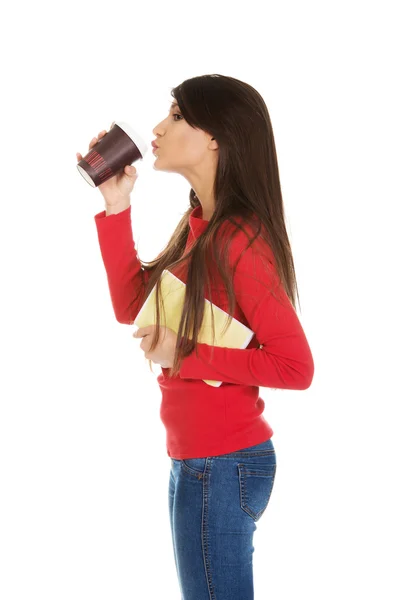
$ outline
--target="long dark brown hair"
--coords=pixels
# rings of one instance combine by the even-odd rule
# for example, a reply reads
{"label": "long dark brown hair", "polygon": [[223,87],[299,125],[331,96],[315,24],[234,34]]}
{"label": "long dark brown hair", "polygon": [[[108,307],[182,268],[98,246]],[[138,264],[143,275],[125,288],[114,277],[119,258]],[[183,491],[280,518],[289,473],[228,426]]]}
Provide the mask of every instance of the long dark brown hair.
{"label": "long dark brown hair", "polygon": [[[227,328],[231,321],[236,302],[233,284],[233,278],[238,259],[232,270],[229,264],[229,248],[233,238],[239,230],[243,231],[249,240],[248,248],[255,241],[264,240],[272,253],[275,272],[294,309],[295,295],[299,298],[293,258],[285,224],[285,218],[273,130],[266,105],[260,94],[250,85],[233,77],[211,74],[188,79],[170,91],[186,121],[192,127],[201,129],[215,137],[218,143],[218,161],[213,191],[215,202],[215,209],[206,228],[183,257],[189,232],[189,215],[200,203],[193,189],[189,193],[189,206],[177,226],[166,247],[154,261],[142,262],[143,285],[129,307],[140,297],[141,307],[155,285],[156,299],[156,329],[149,352],[153,351],[160,339],[160,277],[165,269],[171,271],[184,263],[187,269],[185,299],[179,327],[173,367],[169,370],[169,377],[177,376],[183,358],[197,348],[197,338],[203,319],[205,304],[205,284],[208,290],[208,298],[212,303],[212,270],[215,264],[229,301]],[[228,222],[235,226],[227,244],[225,238],[222,244],[222,225]],[[144,271],[148,272],[147,285],[144,276]],[[251,237],[247,234],[249,230],[255,234]]]}

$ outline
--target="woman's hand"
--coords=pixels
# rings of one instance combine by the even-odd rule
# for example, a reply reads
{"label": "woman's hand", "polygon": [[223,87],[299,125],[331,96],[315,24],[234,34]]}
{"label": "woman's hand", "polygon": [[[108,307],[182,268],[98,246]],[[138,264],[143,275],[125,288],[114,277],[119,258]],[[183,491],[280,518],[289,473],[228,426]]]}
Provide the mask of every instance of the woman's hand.
{"label": "woman's hand", "polygon": [[141,327],[131,335],[136,338],[143,338],[139,347],[145,352],[145,358],[149,359],[165,368],[172,368],[177,341],[177,336],[174,331],[164,326],[160,326],[160,338],[158,344],[152,352],[148,352],[154,335],[155,325],[150,325],[145,327]]}
{"label": "woman's hand", "polygon": [[[112,206],[126,199],[131,194],[138,176],[135,166],[131,165],[126,165],[123,170],[101,184],[97,186],[99,191],[103,196],[107,205]],[[107,130],[102,130],[97,137],[94,137],[89,144],[89,151],[108,134]],[[77,158],[79,163],[83,158],[80,153],[76,153]],[[110,129],[112,129],[115,122],[112,122]]]}

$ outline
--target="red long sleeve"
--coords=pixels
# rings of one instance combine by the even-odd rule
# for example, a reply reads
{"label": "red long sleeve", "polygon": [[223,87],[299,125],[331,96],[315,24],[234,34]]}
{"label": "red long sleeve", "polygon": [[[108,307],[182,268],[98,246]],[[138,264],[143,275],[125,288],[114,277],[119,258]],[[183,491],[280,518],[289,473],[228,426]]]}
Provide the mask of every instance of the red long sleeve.
{"label": "red long sleeve", "polygon": [[[246,250],[247,238],[241,232],[234,243],[231,255],[231,264],[240,256],[233,280],[234,294],[241,311],[262,347],[249,349],[238,349],[213,346],[202,343],[198,344],[199,356],[196,356],[196,349],[182,361],[180,372],[181,378],[205,379],[223,381],[228,383],[275,388],[304,390],[310,386],[313,378],[314,366],[312,354],[304,332],[297,315],[278,277],[273,256],[269,247],[265,241],[259,238]],[[276,298],[271,294],[273,289]]]}
{"label": "red long sleeve", "polygon": [[[144,288],[148,278],[148,272],[142,269],[141,263],[138,258],[132,232],[131,215],[131,205],[119,213],[106,216],[105,210],[95,215],[95,220],[101,253],[107,276],[111,300],[116,319],[119,323],[128,324],[135,319],[141,307]],[[128,312],[128,307],[139,291],[138,299]]]}
{"label": "red long sleeve", "polygon": [[283,307],[268,293],[255,309],[252,302],[242,302],[239,306],[263,348],[239,349],[212,346],[204,343],[198,343],[199,355],[197,359],[195,350],[182,361],[179,377],[223,381],[228,383],[296,390],[306,390],[311,384],[314,372],[314,364],[310,349],[297,315],[288,299]]}

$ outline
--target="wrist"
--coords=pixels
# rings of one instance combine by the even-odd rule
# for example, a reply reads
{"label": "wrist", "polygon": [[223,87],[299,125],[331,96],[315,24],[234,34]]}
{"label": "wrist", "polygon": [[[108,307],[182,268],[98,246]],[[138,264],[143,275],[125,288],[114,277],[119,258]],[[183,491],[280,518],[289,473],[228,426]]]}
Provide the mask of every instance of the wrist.
{"label": "wrist", "polygon": [[112,203],[108,203],[106,199],[105,205],[106,215],[107,216],[108,216],[112,214],[117,214],[127,209],[130,205],[130,197],[126,197],[128,198],[124,198],[119,201],[113,201]]}

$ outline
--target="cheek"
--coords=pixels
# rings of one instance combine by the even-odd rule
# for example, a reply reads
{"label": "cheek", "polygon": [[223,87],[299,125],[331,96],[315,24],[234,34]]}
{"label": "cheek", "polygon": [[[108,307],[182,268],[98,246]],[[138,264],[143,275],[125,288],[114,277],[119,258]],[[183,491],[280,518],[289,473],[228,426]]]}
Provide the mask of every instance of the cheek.
{"label": "cheek", "polygon": [[183,130],[183,127],[179,134],[177,141],[177,151],[179,147],[179,154],[185,156],[186,161],[195,163],[201,161],[202,157],[204,151],[202,143],[202,136],[199,136],[196,131],[194,131],[190,128]]}
{"label": "cheek", "polygon": [[183,158],[185,163],[193,164],[194,165],[199,164],[202,160],[203,156],[201,148],[194,143],[193,140],[184,140],[180,145],[179,151],[179,155]]}

